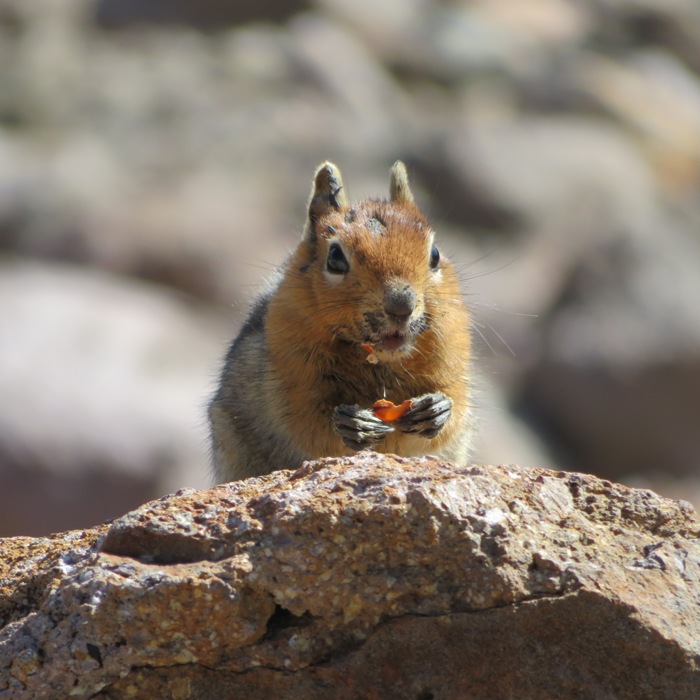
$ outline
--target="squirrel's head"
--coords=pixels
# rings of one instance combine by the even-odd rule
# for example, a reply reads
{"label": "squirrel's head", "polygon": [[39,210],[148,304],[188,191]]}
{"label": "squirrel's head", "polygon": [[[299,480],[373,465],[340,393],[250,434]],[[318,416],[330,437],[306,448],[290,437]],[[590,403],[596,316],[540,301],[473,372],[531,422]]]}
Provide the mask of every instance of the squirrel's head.
{"label": "squirrel's head", "polygon": [[[352,205],[348,201],[339,169],[327,161],[316,170],[303,239],[293,259],[294,286],[310,293],[306,311],[311,330],[323,329],[326,337],[352,344],[370,344],[382,361],[396,360],[414,350],[419,337],[434,326],[436,321],[459,295],[459,287],[455,271],[436,246],[434,232],[415,203],[404,164],[397,161],[391,169],[389,200],[364,200]],[[309,284],[298,285],[301,278],[306,278]]]}

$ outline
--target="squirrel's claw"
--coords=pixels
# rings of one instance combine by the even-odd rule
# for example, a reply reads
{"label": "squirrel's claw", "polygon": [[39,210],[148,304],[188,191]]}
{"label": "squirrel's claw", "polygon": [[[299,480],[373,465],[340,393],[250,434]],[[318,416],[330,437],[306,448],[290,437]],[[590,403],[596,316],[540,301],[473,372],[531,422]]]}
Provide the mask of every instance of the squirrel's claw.
{"label": "squirrel's claw", "polygon": [[440,392],[427,394],[414,399],[411,408],[393,423],[403,433],[417,434],[423,437],[432,438],[436,436],[444,426],[451,414],[452,406],[452,400]]}
{"label": "squirrel's claw", "polygon": [[340,405],[335,408],[333,417],[334,429],[341,438],[346,446],[357,451],[371,447],[382,441],[390,433],[395,429],[378,419],[370,409],[362,409],[357,405]]}

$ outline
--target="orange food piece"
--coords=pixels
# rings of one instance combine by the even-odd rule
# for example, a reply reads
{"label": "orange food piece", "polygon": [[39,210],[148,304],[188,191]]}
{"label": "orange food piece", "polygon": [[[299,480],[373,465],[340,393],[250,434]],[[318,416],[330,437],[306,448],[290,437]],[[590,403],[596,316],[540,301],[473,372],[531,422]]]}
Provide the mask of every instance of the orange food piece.
{"label": "orange food piece", "polygon": [[373,404],[373,411],[376,417],[385,422],[391,422],[397,420],[407,412],[411,407],[413,403],[413,399],[408,399],[404,401],[399,405],[394,404],[393,402],[385,399],[380,399]]}

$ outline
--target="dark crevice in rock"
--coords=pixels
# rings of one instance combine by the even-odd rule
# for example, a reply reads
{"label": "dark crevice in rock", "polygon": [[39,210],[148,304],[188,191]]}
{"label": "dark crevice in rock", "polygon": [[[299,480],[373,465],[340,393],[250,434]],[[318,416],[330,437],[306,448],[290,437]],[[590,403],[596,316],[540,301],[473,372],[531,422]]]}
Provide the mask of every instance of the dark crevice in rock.
{"label": "dark crevice in rock", "polygon": [[260,641],[265,642],[274,639],[281,631],[293,628],[305,628],[312,624],[315,618],[310,613],[306,612],[300,616],[293,613],[289,610],[278,604],[277,604],[273,613],[268,621],[265,634]]}
{"label": "dark crevice in rock", "polygon": [[188,564],[203,561],[218,561],[226,556],[226,547],[224,542],[210,539],[200,539],[186,535],[170,534],[166,536],[144,530],[121,529],[116,527],[109,531],[100,547],[101,552],[131,558],[143,563],[166,565]]}
{"label": "dark crevice in rock", "polygon": [[86,646],[88,653],[93,659],[97,661],[97,662],[102,669],[103,665],[103,661],[102,654],[99,647],[94,644],[88,643]]}

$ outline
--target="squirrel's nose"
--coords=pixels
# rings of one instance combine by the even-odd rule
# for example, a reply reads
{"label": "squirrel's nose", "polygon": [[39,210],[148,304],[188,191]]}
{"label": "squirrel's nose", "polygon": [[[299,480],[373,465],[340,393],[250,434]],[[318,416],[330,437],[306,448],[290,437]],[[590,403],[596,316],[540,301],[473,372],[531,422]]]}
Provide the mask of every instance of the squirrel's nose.
{"label": "squirrel's nose", "polygon": [[391,286],[385,293],[384,298],[384,309],[387,316],[397,321],[403,321],[407,320],[414,310],[416,305],[416,294],[410,284]]}

